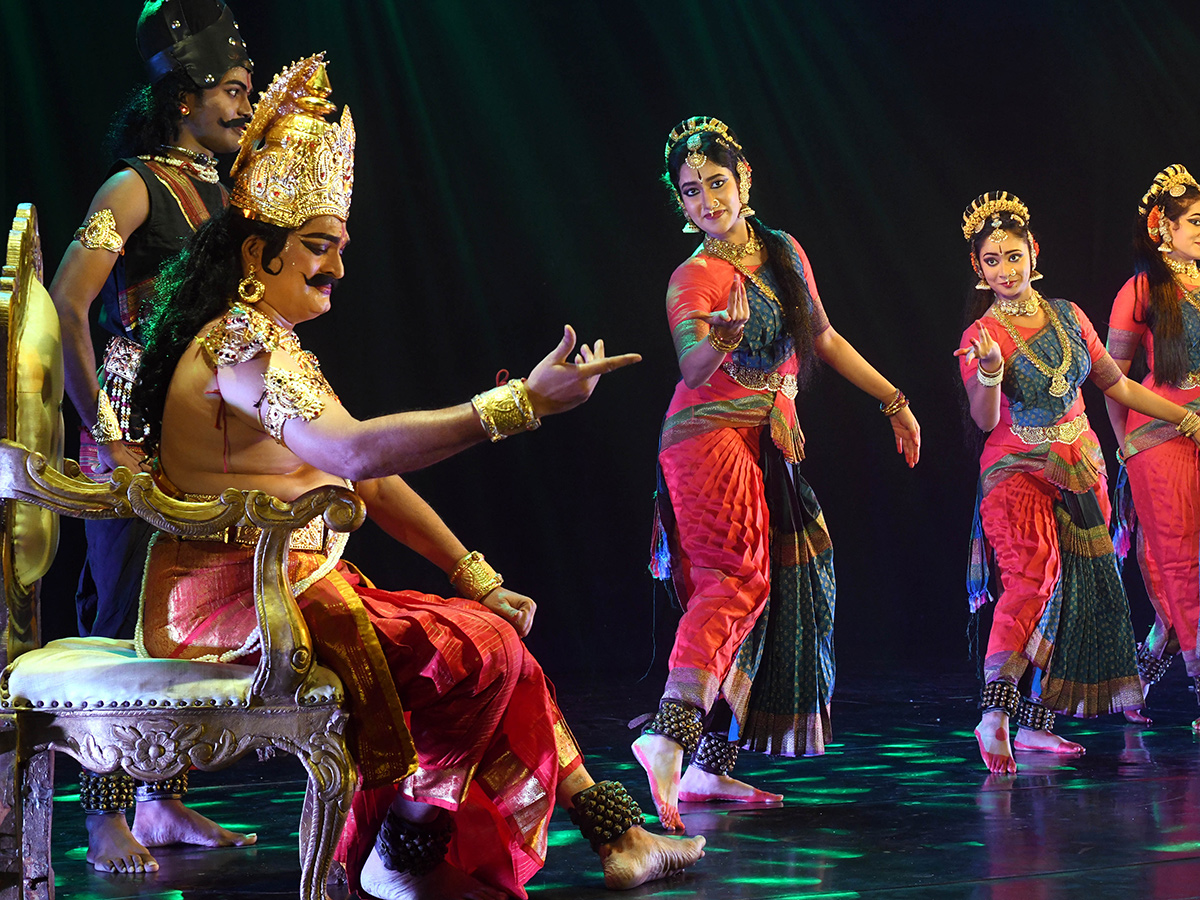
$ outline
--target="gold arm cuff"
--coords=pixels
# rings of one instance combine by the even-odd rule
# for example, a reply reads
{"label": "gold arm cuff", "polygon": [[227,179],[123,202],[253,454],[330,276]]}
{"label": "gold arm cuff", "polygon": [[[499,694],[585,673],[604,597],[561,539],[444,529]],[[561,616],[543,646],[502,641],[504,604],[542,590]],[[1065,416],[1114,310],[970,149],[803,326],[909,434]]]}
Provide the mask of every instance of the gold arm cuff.
{"label": "gold arm cuff", "polygon": [[1069,444],[1074,443],[1090,427],[1086,414],[1082,414],[1067,422],[1043,427],[1020,426],[1015,424],[1011,425],[1011,432],[1026,444],[1033,446],[1048,442],[1055,442]]}
{"label": "gold arm cuff", "polygon": [[516,433],[534,430],[540,427],[540,421],[536,416],[523,379],[514,379],[500,386],[474,397],[471,402],[484,428],[492,442],[497,442]]}
{"label": "gold arm cuff", "polygon": [[90,430],[90,434],[97,444],[108,444],[122,440],[124,436],[116,413],[106,392],[102,389],[98,392],[96,422]]}
{"label": "gold arm cuff", "polygon": [[117,230],[114,216],[110,209],[104,208],[92,213],[74,235],[74,239],[79,241],[84,248],[91,250],[102,249],[121,254],[123,247],[123,241]]}
{"label": "gold arm cuff", "polygon": [[479,601],[494,589],[503,584],[503,577],[488,564],[482,554],[477,551],[470,552],[458,562],[449,577],[450,584],[463,596],[470,600]]}
{"label": "gold arm cuff", "polygon": [[796,376],[792,374],[768,373],[761,370],[727,361],[719,367],[738,384],[751,390],[781,392],[789,399],[794,400],[798,393],[798,386]]}

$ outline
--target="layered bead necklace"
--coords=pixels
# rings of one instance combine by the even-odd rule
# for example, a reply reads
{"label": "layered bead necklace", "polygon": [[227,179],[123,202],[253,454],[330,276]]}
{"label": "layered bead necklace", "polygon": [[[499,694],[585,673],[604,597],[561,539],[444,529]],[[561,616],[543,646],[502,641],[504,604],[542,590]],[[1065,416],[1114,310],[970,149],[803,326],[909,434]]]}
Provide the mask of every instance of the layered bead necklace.
{"label": "layered bead necklace", "polygon": [[216,167],[216,159],[205,154],[172,145],[160,145],[160,149],[164,151],[173,150],[188,157],[187,159],[180,159],[165,152],[142,157],[144,159],[151,159],[159,163],[179,168],[198,180],[210,183],[217,183],[219,179]]}

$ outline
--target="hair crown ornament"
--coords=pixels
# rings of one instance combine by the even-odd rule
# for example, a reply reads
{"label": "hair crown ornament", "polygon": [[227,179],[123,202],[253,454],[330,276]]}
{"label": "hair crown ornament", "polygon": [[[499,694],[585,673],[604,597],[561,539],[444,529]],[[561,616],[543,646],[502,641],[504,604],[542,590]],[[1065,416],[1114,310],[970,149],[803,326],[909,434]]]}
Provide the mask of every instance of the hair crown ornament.
{"label": "hair crown ornament", "polygon": [[[1030,218],[1028,208],[1017,196],[1006,191],[992,191],[979,196],[964,212],[962,228],[964,239],[970,241],[981,232],[988,220],[1000,213],[1009,213],[1015,223],[1023,227],[1028,225]],[[991,223],[993,228],[1000,228],[999,218]]]}
{"label": "hair crown ornament", "polygon": [[[704,116],[697,116],[686,119],[678,124],[670,133],[664,151],[664,162],[669,161],[670,153],[678,142],[703,132],[712,132],[724,143],[731,147],[740,155],[742,151],[742,147],[733,136],[726,124],[715,118]],[[694,153],[699,150],[699,139],[694,144],[689,139],[688,150]],[[702,160],[698,165],[690,167],[698,168],[704,164]]]}
{"label": "hair crown ornament", "polygon": [[1156,175],[1153,183],[1142,199],[1138,209],[1139,215],[1147,215],[1150,209],[1163,204],[1165,194],[1177,198],[1183,195],[1189,186],[1200,190],[1200,186],[1184,166],[1176,164],[1169,166]]}
{"label": "hair crown ornament", "polygon": [[322,52],[292,64],[276,77],[255,106],[253,118],[241,140],[241,147],[230,174],[235,183],[230,202],[248,217],[293,230],[315,216],[332,215],[344,221],[348,219],[353,187],[355,131],[349,108],[344,108],[337,125],[325,120],[336,108],[327,98],[331,92]]}

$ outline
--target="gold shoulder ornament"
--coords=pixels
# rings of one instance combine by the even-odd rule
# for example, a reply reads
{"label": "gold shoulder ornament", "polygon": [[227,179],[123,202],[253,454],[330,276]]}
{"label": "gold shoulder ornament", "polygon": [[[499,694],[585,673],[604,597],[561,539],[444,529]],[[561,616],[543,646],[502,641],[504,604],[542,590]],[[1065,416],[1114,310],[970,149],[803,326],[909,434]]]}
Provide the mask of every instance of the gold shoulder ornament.
{"label": "gold shoulder ornament", "polygon": [[[288,420],[299,418],[310,422],[321,415],[325,408],[325,397],[334,393],[318,368],[302,371],[269,367],[264,374],[264,392],[258,404],[259,417],[265,431],[279,443],[284,445],[283,428]],[[311,358],[307,353],[303,359]]]}
{"label": "gold shoulder ornament", "polygon": [[111,209],[107,208],[102,208],[91,214],[74,234],[74,239],[80,242],[84,248],[89,250],[102,249],[117,253],[123,253],[123,241],[117,230],[115,218]]}

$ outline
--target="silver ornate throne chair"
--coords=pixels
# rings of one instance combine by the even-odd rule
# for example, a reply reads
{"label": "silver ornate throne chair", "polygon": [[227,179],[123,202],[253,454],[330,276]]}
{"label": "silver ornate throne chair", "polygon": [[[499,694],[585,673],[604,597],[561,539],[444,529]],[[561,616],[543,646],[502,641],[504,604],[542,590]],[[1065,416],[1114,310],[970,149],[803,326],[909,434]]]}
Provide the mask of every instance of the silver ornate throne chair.
{"label": "silver ornate throne chair", "polygon": [[[19,206],[8,239],[0,295],[0,345],[6,346],[6,369],[0,370],[6,414],[0,417],[0,530],[5,601],[0,607],[0,767],[0,898],[54,898],[54,876],[49,853],[55,751],[66,753],[97,773],[121,771],[149,781],[170,778],[193,767],[207,771],[227,766],[251,751],[287,751],[300,759],[309,777],[299,830],[302,899],[322,899],[332,853],[348,811],[357,773],[343,734],[348,720],[338,677],[314,660],[309,632],[290,591],[285,564],[292,530],[321,515],[332,530],[350,531],[363,521],[362,501],[345,488],[317,489],[289,504],[257,491],[227,490],[218,500],[204,503],[179,502],[158,491],[149,475],[118,469],[110,483],[98,485],[81,476],[76,462],[62,459],[62,362],[58,320],[43,281],[35,208]],[[261,527],[255,558],[255,599],[263,650],[257,666],[138,658],[131,641],[76,637],[39,644],[40,579],[49,569],[57,547],[59,514],[88,518],[141,516],[165,531],[202,536],[239,523]],[[73,597],[44,598],[73,606]]]}

